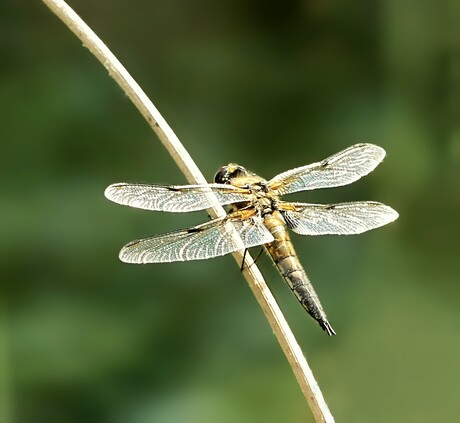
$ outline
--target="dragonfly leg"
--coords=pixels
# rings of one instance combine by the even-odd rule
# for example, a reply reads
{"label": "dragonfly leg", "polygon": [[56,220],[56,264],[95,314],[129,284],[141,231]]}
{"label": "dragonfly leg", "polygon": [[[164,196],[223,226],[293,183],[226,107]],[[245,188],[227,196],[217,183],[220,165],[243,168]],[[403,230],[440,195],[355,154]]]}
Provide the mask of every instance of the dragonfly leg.
{"label": "dragonfly leg", "polygon": [[[240,268],[241,272],[242,270],[243,272],[245,260],[248,249],[245,249],[245,251],[243,257],[242,263]],[[262,254],[263,250],[263,247],[262,247],[259,252],[258,254],[251,265],[256,263]]]}
{"label": "dragonfly leg", "polygon": [[256,263],[261,256],[264,250],[264,249],[262,246],[259,252],[254,260],[254,264]]}
{"label": "dragonfly leg", "polygon": [[246,255],[248,251],[247,247],[244,251],[243,258],[241,264],[240,271],[242,272],[244,269]]}

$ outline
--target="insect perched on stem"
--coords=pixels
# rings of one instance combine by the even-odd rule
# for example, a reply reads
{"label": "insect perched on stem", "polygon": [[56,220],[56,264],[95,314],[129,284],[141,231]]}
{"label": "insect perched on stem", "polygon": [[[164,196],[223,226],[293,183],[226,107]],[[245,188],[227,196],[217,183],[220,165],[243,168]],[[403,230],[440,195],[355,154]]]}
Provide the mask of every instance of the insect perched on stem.
{"label": "insect perched on stem", "polygon": [[[147,210],[173,212],[188,212],[207,209],[216,204],[231,206],[227,216],[194,227],[133,241],[123,247],[119,255],[121,260],[128,263],[157,263],[206,259],[227,254],[250,247],[264,245],[285,280],[302,305],[329,336],[335,333],[311,284],[298,259],[286,227],[301,235],[317,235],[336,234],[343,235],[358,234],[387,224],[397,219],[398,213],[390,207],[378,202],[368,201],[328,204],[316,204],[281,201],[280,196],[294,192],[347,185],[368,174],[382,161],[385,155],[384,149],[372,144],[356,144],[320,162],[286,171],[268,181],[236,164],[230,164],[219,169],[214,178],[214,183],[203,185],[170,186],[120,183],[110,185],[105,191],[105,195],[109,200],[124,205]],[[241,240],[234,237],[235,232]]]}

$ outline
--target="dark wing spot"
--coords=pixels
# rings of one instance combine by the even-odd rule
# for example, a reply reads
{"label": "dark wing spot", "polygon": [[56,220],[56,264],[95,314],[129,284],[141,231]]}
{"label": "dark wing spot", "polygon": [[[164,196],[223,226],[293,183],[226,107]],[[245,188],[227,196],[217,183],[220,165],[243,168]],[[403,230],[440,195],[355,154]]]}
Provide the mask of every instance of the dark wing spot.
{"label": "dark wing spot", "polygon": [[191,227],[193,228],[188,228],[187,231],[187,233],[194,233],[201,232],[202,230],[202,229],[195,227]]}

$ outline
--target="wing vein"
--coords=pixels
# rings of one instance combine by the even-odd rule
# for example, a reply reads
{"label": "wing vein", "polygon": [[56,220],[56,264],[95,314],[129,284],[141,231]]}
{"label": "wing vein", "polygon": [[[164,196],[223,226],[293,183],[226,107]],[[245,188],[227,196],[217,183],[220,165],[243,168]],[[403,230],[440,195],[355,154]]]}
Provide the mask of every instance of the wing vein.
{"label": "wing vein", "polygon": [[[192,228],[141,239],[129,243],[122,248],[119,256],[122,261],[130,263],[155,263],[196,260],[200,260],[225,255],[242,249],[264,244],[273,241],[273,237],[269,231],[264,225],[262,219],[256,216],[244,220],[236,219],[229,214],[226,218],[214,220]],[[233,235],[235,231],[241,238],[241,243],[235,240]]]}
{"label": "wing vein", "polygon": [[295,232],[302,235],[323,235],[330,234],[349,235],[362,233],[385,225],[397,219],[398,213],[390,207],[378,202],[368,201],[362,202],[353,202],[325,205],[301,203],[288,203],[295,206],[295,210],[281,210],[287,225]]}
{"label": "wing vein", "polygon": [[[110,200],[116,203],[142,209],[155,211],[178,212],[187,212],[201,210],[215,206],[215,201],[221,205],[244,202],[248,202],[248,191],[231,185],[219,184],[175,186],[168,186],[141,184],[117,183],[108,187],[105,191],[105,196]],[[211,194],[215,194],[216,200],[215,200]]]}
{"label": "wing vein", "polygon": [[320,162],[297,168],[284,172],[276,176],[268,183],[269,187],[273,189],[278,196],[300,191],[334,187],[346,185],[352,183],[371,172],[383,159],[386,153],[384,149],[378,146],[371,144],[356,144]]}

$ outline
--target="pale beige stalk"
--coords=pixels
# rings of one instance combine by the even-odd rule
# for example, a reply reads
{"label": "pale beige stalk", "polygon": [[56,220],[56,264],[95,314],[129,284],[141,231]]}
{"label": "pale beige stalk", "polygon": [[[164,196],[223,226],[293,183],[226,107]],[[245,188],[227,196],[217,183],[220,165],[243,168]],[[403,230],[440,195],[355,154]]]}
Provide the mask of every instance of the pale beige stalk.
{"label": "pale beige stalk", "polygon": [[[143,91],[112,53],[96,35],[64,1],[56,0],[43,0],[46,5],[55,13],[97,58],[105,67],[145,118],[182,171],[189,183],[194,184],[204,184],[206,180],[197,167],[175,134]],[[317,422],[335,422],[329,410],[318,385],[296,340],[274,298],[262,277],[260,272],[249,255],[246,255],[246,264],[243,274],[267,318],[274,333],[290,364],[307,401]],[[225,216],[223,208],[218,205],[207,211],[213,217]],[[232,254],[239,266],[243,258],[242,252]]]}

